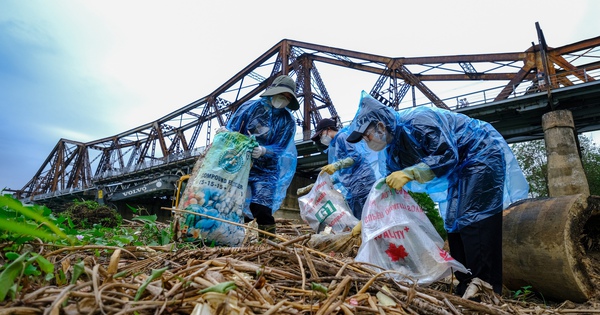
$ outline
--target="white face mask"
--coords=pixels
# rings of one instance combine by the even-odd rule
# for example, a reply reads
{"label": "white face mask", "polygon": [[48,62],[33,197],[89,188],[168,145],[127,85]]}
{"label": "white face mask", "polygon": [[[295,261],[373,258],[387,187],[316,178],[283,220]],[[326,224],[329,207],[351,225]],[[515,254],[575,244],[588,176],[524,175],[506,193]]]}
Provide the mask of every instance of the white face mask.
{"label": "white face mask", "polygon": [[386,147],[387,143],[387,132],[379,130],[379,128],[377,128],[378,130],[373,133],[373,137],[370,141],[366,141],[369,148],[374,151],[380,151]]}
{"label": "white face mask", "polygon": [[328,146],[331,142],[332,138],[326,133],[322,133],[320,137],[320,142],[324,145]]}
{"label": "white face mask", "polygon": [[287,106],[288,105],[290,101],[284,96],[280,94],[276,95],[274,95],[271,100],[271,102],[272,106],[279,109],[279,108],[283,108]]}

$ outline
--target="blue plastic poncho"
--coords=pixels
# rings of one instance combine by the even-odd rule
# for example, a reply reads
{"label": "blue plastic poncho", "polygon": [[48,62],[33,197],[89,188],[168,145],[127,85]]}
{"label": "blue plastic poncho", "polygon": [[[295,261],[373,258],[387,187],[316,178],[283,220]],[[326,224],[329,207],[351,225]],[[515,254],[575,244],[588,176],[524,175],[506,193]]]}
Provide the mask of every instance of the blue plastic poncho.
{"label": "blue plastic poncho", "polygon": [[367,148],[365,144],[361,142],[354,144],[345,141],[349,134],[349,127],[344,127],[338,131],[332,140],[327,150],[329,164],[351,157],[355,162],[351,167],[343,168],[334,173],[332,177],[336,187],[343,195],[356,218],[361,219],[363,205],[376,179],[378,179],[382,177],[378,167],[377,153]]}
{"label": "blue plastic poncho", "polygon": [[261,99],[248,101],[241,105],[230,118],[227,126],[228,130],[237,131],[243,134],[253,136],[260,145],[266,148],[267,153],[259,158],[253,160],[253,165],[250,171],[248,184],[251,195],[243,212],[251,218],[253,217],[248,207],[249,203],[257,203],[271,208],[273,213],[278,210],[287,193],[287,189],[295,173],[297,164],[297,153],[294,141],[296,126],[290,111],[286,108],[279,109],[271,107],[268,96],[259,98]]}
{"label": "blue plastic poncho", "polygon": [[432,170],[436,177],[427,183],[421,184],[415,181],[409,182],[405,187],[410,190],[428,193],[433,200],[439,203],[440,211],[448,232],[456,232],[465,226],[500,212],[514,202],[527,197],[529,186],[513,154],[505,140],[489,123],[471,118],[465,115],[438,108],[419,107],[396,111],[382,104],[363,91],[361,98],[361,105],[353,123],[357,125],[379,121],[383,121],[394,140],[384,149],[389,173],[423,162]]}

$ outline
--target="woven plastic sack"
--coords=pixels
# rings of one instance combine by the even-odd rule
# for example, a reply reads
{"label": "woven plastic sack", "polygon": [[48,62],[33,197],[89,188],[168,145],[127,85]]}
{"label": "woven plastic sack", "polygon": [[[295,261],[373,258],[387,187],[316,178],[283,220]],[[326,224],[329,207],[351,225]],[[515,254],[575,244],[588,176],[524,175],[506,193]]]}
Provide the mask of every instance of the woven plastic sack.
{"label": "woven plastic sack", "polygon": [[[214,140],[203,159],[198,161],[201,165],[192,175],[185,190],[180,203],[182,209],[241,224],[244,222],[243,211],[249,174],[251,165],[251,150],[258,144],[251,138],[236,132],[221,132],[216,135]],[[245,238],[245,229],[240,226],[192,214],[184,214],[178,218],[178,234],[183,241],[195,241],[201,239],[217,245],[230,246],[240,246]]]}
{"label": "woven plastic sack", "polygon": [[298,198],[301,219],[313,229],[317,233],[324,231],[326,227],[331,227],[331,233],[348,232],[358,223],[358,219],[353,216],[349,206],[341,193],[335,189],[330,176],[328,173],[322,172],[318,177],[311,191],[307,194]]}
{"label": "woven plastic sack", "polygon": [[389,275],[401,281],[414,281],[421,285],[428,285],[449,275],[454,271],[469,272],[461,263],[452,258],[448,252],[443,249],[444,241],[421,208],[405,190],[395,190],[387,186],[384,178],[377,181],[371,190],[363,210],[362,221],[362,243],[355,259],[356,261],[374,264],[386,270],[394,270],[400,272]]}

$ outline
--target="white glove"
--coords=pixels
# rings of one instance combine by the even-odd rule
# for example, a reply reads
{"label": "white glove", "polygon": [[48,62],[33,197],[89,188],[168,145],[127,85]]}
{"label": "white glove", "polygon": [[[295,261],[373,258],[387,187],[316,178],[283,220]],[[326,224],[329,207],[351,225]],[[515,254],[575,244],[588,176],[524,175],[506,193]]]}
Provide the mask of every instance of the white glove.
{"label": "white glove", "polygon": [[262,146],[258,146],[254,148],[253,148],[251,156],[252,156],[252,158],[256,159],[262,156],[266,153],[266,148]]}
{"label": "white glove", "polygon": [[223,126],[219,127],[216,131],[216,134],[220,134],[218,133],[229,131],[225,126]]}

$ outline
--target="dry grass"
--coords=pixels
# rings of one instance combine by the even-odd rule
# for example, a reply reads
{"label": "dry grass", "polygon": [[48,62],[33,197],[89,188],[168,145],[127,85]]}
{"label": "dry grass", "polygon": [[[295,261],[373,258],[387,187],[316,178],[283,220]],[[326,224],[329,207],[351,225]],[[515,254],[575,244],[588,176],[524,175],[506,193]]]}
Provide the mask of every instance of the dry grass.
{"label": "dry grass", "polygon": [[[40,287],[32,283],[21,283],[23,287],[17,299],[0,304],[0,314],[227,314],[587,314],[600,313],[599,304],[593,301],[578,305],[568,302],[552,306],[503,298],[483,289],[478,294],[481,303],[452,295],[450,282],[439,281],[426,288],[412,285],[410,279],[400,282],[388,277],[395,272],[380,270],[375,266],[354,262],[352,245],[341,252],[323,252],[309,246],[310,230],[305,226],[278,221],[278,241],[259,240],[252,232],[242,248],[208,248],[170,250],[173,246],[112,248],[104,250],[100,247],[82,247],[51,251],[44,249],[42,253],[70,278],[74,263],[83,259],[85,263],[85,274],[74,284],[61,286],[51,285]],[[235,282],[235,288],[225,293],[199,291],[230,281]],[[152,271],[165,268],[161,276],[150,282]],[[100,255],[94,255],[100,249]]]}

